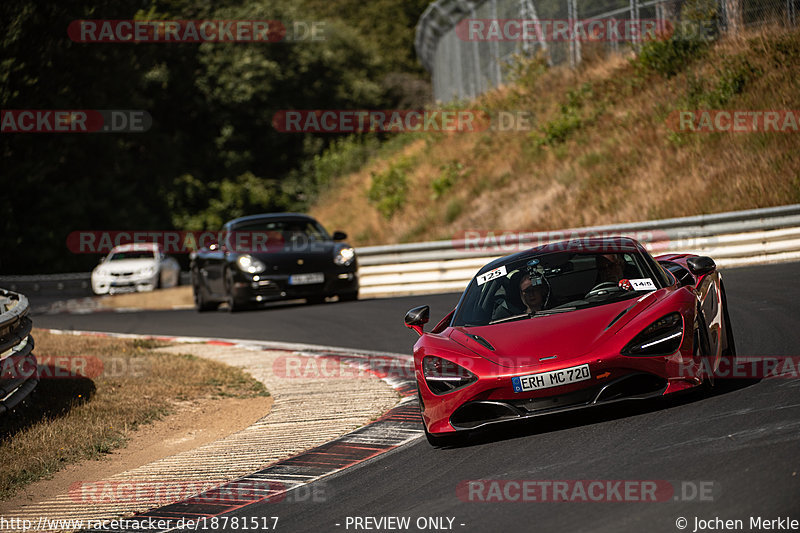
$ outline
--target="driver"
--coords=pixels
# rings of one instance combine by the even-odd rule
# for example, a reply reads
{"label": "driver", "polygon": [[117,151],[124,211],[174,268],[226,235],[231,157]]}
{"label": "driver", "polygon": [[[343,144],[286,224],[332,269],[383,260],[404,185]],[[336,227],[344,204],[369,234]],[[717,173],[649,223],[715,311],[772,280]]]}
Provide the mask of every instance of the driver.
{"label": "driver", "polygon": [[624,272],[625,262],[621,255],[617,254],[603,254],[596,256],[597,274],[595,285],[605,282],[609,282],[618,283],[624,276]]}
{"label": "driver", "polygon": [[542,310],[545,304],[547,293],[547,288],[543,285],[533,285],[531,278],[527,275],[523,275],[520,282],[520,293],[522,301],[527,308],[527,311],[531,313]]}

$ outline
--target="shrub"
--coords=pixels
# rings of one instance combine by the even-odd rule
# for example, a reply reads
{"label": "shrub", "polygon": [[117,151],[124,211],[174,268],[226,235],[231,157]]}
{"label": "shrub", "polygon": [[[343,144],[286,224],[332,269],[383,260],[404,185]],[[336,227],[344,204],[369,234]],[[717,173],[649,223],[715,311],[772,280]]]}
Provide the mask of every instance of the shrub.
{"label": "shrub", "polygon": [[407,172],[411,165],[408,160],[402,159],[397,163],[393,163],[386,171],[379,173],[372,173],[372,182],[367,194],[369,202],[374,205],[384,218],[389,219],[405,204],[408,186]]}

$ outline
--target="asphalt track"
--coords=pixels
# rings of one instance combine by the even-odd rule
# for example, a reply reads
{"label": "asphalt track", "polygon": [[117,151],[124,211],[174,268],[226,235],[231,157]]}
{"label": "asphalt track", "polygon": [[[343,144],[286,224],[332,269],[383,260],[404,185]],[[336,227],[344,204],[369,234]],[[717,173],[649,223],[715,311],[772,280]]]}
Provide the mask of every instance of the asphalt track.
{"label": "asphalt track", "polygon": [[[676,521],[683,516],[689,522],[685,531],[694,531],[695,519],[742,520],[741,531],[751,531],[750,517],[800,519],[800,379],[771,379],[758,382],[728,381],[711,394],[692,394],[674,399],[590,411],[510,426],[474,437],[464,448],[434,449],[423,439],[325,479],[315,494],[325,497],[252,505],[235,513],[241,516],[279,516],[277,531],[447,531],[448,527],[417,527],[418,517],[450,517],[453,531],[618,532],[623,531],[676,532]],[[457,302],[458,295],[451,294],[316,305],[277,305],[261,310],[231,315],[222,311],[206,314],[184,311],[35,316],[36,327],[148,334],[207,336],[299,342],[408,353],[416,337],[401,324],[406,309],[427,302],[435,321]],[[739,355],[800,355],[800,263],[723,271]],[[456,488],[465,480],[669,480],[678,492],[666,502],[589,502],[543,503],[539,501],[487,503],[460,498]],[[411,517],[409,529],[353,527],[354,517]],[[730,530],[713,523],[717,531]]]}

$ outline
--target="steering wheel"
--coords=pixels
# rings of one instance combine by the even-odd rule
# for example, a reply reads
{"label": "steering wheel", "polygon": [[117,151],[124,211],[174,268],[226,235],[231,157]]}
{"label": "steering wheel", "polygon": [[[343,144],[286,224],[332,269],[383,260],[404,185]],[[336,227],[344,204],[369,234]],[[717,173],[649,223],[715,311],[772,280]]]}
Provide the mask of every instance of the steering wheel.
{"label": "steering wheel", "polygon": [[586,299],[599,295],[612,289],[620,289],[617,282],[606,281],[608,282],[602,282],[594,286],[584,297]]}

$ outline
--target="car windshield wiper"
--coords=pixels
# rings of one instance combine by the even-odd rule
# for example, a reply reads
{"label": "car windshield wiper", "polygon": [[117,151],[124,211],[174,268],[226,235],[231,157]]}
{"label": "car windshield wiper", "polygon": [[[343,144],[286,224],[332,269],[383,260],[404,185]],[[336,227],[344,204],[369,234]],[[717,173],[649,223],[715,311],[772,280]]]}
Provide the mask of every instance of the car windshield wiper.
{"label": "car windshield wiper", "polygon": [[519,319],[532,317],[534,315],[531,313],[523,313],[521,314],[515,315],[507,317],[496,319],[489,322],[489,325],[510,321]]}
{"label": "car windshield wiper", "polygon": [[562,313],[565,312],[573,311],[577,309],[576,307],[567,307],[565,308],[555,308],[553,309],[536,311],[534,316],[543,316]]}

